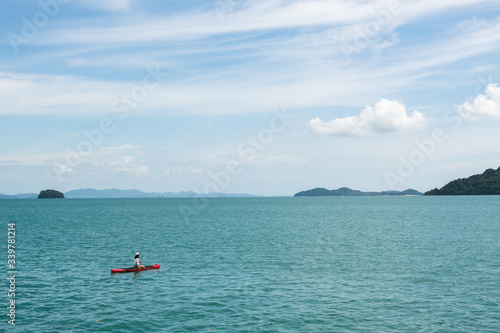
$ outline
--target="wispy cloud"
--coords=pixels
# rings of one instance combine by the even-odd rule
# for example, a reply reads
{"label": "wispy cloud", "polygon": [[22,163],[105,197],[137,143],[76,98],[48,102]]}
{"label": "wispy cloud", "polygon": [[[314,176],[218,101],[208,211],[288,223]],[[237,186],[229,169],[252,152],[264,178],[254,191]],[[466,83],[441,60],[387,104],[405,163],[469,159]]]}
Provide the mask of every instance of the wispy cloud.
{"label": "wispy cloud", "polygon": [[137,0],[76,0],[80,5],[94,9],[104,10],[113,12],[120,11],[129,11],[132,5]]}
{"label": "wispy cloud", "polygon": [[144,161],[139,161],[135,162],[133,156],[129,155],[122,155],[121,157],[115,160],[101,160],[92,164],[93,167],[104,168],[108,169],[123,175],[139,177],[148,175],[149,171],[149,167],[144,164]]}
{"label": "wispy cloud", "polygon": [[129,84],[88,80],[72,76],[50,75],[35,75],[0,73],[0,115],[20,115],[33,114],[37,115],[58,114],[70,114],[77,114],[100,113],[109,108],[114,96],[117,96],[119,92],[130,88]]}
{"label": "wispy cloud", "polygon": [[303,164],[308,162],[306,155],[288,154],[268,154],[259,152],[254,155],[248,156],[244,154],[223,154],[206,156],[201,160],[206,164],[214,166],[224,166],[224,167],[230,163],[236,163],[240,166],[245,167],[257,167],[275,165],[284,165]]}
{"label": "wispy cloud", "polygon": [[238,163],[242,165],[242,166],[257,167],[275,165],[273,164],[281,165],[303,164],[308,162],[308,158],[302,155],[288,154],[276,154],[278,155],[258,153],[254,158],[250,158],[243,156],[239,156]]}
{"label": "wispy cloud", "polygon": [[[74,29],[68,28],[48,34],[43,41],[57,44],[74,43],[103,43],[107,45],[123,43],[141,43],[162,40],[175,40],[198,39],[217,35],[276,29],[290,28],[356,25],[373,20],[383,11],[397,10],[397,16],[392,17],[390,26],[394,27],[420,17],[459,7],[487,2],[492,2],[492,0],[459,0],[455,1],[447,0],[437,2],[428,0],[400,1],[377,0],[366,2],[319,0],[279,1],[270,1],[255,0],[244,2],[226,13],[222,21],[216,11],[209,6],[207,11],[195,11],[179,13],[160,18],[153,15],[125,23],[119,22],[109,22],[98,27],[89,27]],[[82,2],[91,7],[97,7],[113,10],[128,10],[134,1],[107,0],[97,1],[95,0]]]}
{"label": "wispy cloud", "polygon": [[164,172],[167,176],[174,177],[180,176],[183,175],[201,175],[205,172],[201,169],[196,167],[190,166],[184,167],[186,166],[172,166],[174,167],[169,167],[164,170]]}
{"label": "wispy cloud", "polygon": [[6,152],[0,153],[0,165],[8,165],[31,166],[45,166],[55,164],[54,161],[62,161],[67,153],[67,151],[56,152],[52,153],[42,152],[38,150],[31,149],[27,151]]}
{"label": "wispy cloud", "polygon": [[104,151],[112,151],[116,152],[126,150],[136,150],[140,148],[141,147],[137,145],[125,144],[120,146],[114,147],[104,147],[99,150]]}
{"label": "wispy cloud", "polygon": [[420,130],[424,129],[428,121],[423,114],[417,111],[413,111],[409,117],[407,113],[406,106],[400,102],[381,99],[374,107],[368,106],[361,112],[359,116],[353,116],[342,118],[337,118],[331,121],[326,122],[318,118],[310,119],[310,126],[313,132],[322,135],[353,135],[357,136],[374,134],[379,133],[404,132]]}
{"label": "wispy cloud", "polygon": [[[379,37],[373,39],[365,50],[375,52],[352,66],[347,65],[340,46],[355,35],[357,27],[375,20],[377,13],[387,9],[388,3],[384,1],[361,4],[325,1],[296,1],[292,3],[261,1],[245,3],[221,19],[209,11],[176,14],[167,19],[150,16],[145,19],[114,25],[103,23],[104,27],[67,29],[67,25],[55,26],[36,41],[49,48],[52,43],[69,43],[57,52],[67,55],[64,61],[71,66],[94,67],[93,70],[70,75],[0,73],[0,114],[66,114],[70,108],[73,114],[107,113],[113,100],[138,82],[119,80],[93,72],[111,68],[119,72],[156,63],[173,68],[175,72],[163,85],[150,94],[140,108],[150,113],[159,112],[165,115],[175,113],[225,114],[267,111],[270,106],[296,103],[305,107],[366,104],[381,97],[382,91],[394,98],[399,98],[399,92],[411,87],[415,89],[426,89],[431,84],[427,78],[446,71],[447,67],[463,60],[500,50],[500,19],[464,21],[451,31],[441,33],[439,37],[426,41],[425,49],[420,43],[395,47],[400,41],[396,28],[406,22],[441,10],[484,2],[477,0],[445,1],[432,5],[431,1],[420,0],[412,2],[400,1],[401,13],[382,29]],[[142,43],[146,41],[168,41],[181,38],[184,42],[163,44],[160,49]],[[284,34],[278,32],[285,27],[297,28]],[[374,54],[387,48],[380,61]],[[46,61],[42,56],[28,60],[32,62]],[[142,48],[130,48],[134,43],[141,43]],[[245,34],[233,35],[243,31],[249,31]],[[457,82],[451,77],[450,84]],[[50,60],[55,56],[50,52]]]}
{"label": "wispy cloud", "polygon": [[[341,1],[333,1],[322,0],[318,1],[296,1],[289,3],[277,1],[248,1],[237,9],[229,13],[221,20],[214,9],[203,12],[198,11],[182,13],[160,18],[152,16],[124,24],[110,21],[109,27],[105,26],[88,28],[68,29],[55,31],[47,35],[42,42],[55,44],[68,43],[116,44],[121,43],[141,43],[162,40],[177,40],[198,39],[216,35],[256,31],[267,29],[278,29],[296,27],[319,26],[324,25],[358,23],[371,18],[372,14],[378,10],[388,7],[386,1],[378,0],[370,3],[357,5]],[[109,1],[104,3],[110,8],[128,7],[129,1],[123,1],[124,5],[120,7],[121,1]]]}

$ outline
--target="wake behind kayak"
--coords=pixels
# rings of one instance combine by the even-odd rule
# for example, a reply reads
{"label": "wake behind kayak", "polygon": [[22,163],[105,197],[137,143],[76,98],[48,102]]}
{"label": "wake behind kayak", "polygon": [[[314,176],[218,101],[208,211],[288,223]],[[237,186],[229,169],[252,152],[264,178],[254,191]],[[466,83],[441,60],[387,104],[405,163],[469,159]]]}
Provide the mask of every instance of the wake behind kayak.
{"label": "wake behind kayak", "polygon": [[137,268],[133,267],[127,268],[111,269],[111,273],[118,273],[135,272],[153,269],[157,269],[160,268],[160,264],[154,264],[156,265],[151,265],[140,268]]}

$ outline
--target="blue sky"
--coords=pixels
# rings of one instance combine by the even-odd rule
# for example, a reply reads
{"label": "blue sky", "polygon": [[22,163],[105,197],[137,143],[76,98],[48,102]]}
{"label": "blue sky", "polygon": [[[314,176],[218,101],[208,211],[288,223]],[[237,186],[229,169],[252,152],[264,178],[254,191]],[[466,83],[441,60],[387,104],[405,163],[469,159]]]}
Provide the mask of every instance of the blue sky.
{"label": "blue sky", "polygon": [[337,188],[344,186],[362,190],[413,189],[425,191],[453,180],[500,166],[499,141],[500,109],[500,5],[499,1],[459,0],[399,0],[235,1],[44,0],[40,1],[3,1],[0,10],[1,47],[0,72],[0,193],[9,194],[32,192],[51,187],[63,191],[80,188],[136,188],[147,192],[208,191],[270,195],[289,195],[315,187]]}

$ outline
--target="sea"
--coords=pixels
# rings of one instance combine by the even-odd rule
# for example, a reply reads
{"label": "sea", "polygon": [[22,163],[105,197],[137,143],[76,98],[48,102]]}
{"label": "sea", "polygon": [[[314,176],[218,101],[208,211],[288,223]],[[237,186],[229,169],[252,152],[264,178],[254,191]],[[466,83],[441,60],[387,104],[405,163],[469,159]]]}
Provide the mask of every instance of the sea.
{"label": "sea", "polygon": [[[0,200],[2,228],[0,255],[5,272],[0,287],[0,331],[11,332],[500,332],[500,196],[471,196],[437,197],[420,196],[388,197],[335,197],[126,199]],[[111,274],[110,269],[132,266],[135,252],[140,252],[144,265],[161,264],[161,269],[133,273]],[[8,267],[8,244],[15,246],[15,266]],[[9,322],[11,300],[15,300],[15,325]],[[12,283],[9,275],[15,275],[15,297],[9,293]],[[15,232],[15,237],[8,233],[9,225]]]}

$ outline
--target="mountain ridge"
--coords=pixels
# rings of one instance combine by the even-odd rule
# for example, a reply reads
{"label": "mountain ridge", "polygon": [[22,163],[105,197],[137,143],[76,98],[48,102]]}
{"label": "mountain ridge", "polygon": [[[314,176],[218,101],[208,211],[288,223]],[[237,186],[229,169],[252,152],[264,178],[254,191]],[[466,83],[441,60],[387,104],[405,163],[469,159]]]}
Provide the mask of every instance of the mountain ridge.
{"label": "mountain ridge", "polygon": [[342,187],[337,189],[329,190],[325,188],[317,188],[309,190],[299,192],[294,195],[295,197],[312,196],[394,196],[417,195],[422,195],[424,194],[413,189],[409,189],[402,191],[392,191],[370,192],[365,192],[358,190],[354,190],[346,187]]}
{"label": "mountain ridge", "polygon": [[114,188],[101,190],[98,190],[91,188],[83,189],[72,190],[65,193],[66,198],[182,198],[205,197],[255,197],[255,195],[246,193],[215,193],[215,192],[204,194],[190,191],[172,192],[145,192],[135,189],[128,189],[122,190]]}

